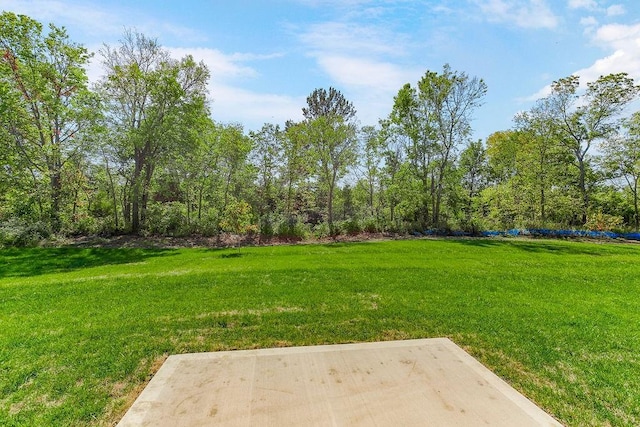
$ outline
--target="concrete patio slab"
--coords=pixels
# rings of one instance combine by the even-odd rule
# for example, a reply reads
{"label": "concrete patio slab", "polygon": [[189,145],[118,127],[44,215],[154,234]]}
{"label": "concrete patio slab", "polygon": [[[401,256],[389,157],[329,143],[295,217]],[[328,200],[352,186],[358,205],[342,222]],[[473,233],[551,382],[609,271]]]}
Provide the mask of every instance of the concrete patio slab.
{"label": "concrete patio slab", "polygon": [[560,426],[558,422],[446,338],[235,351],[170,356],[120,422],[118,426],[287,426],[293,425],[316,426],[474,426]]}

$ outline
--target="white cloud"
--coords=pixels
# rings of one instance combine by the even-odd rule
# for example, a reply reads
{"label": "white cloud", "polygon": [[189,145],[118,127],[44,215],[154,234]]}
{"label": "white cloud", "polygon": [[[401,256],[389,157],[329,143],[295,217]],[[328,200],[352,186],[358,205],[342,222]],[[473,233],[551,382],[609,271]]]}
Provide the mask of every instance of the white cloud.
{"label": "white cloud", "polygon": [[568,4],[569,8],[575,9],[579,9],[581,8],[590,10],[594,10],[597,9],[598,5],[596,1],[594,0],[569,0]]}
{"label": "white cloud", "polygon": [[78,0],[2,0],[2,10],[9,10],[15,13],[24,14],[45,24],[52,22],[58,26],[73,27],[81,31],[84,37],[88,36],[103,42],[109,41],[120,36],[125,28],[131,27],[131,22],[135,22],[135,29],[148,36],[161,39],[169,36],[180,40],[192,42],[200,42],[205,39],[204,35],[190,28],[177,25],[164,21],[159,21],[152,18],[147,14],[125,6],[117,9],[112,6],[108,8]]}
{"label": "white cloud", "polygon": [[584,34],[587,35],[593,34],[598,25],[598,20],[593,16],[587,16],[589,17],[584,17],[580,19],[580,23],[584,28]]}
{"label": "white cloud", "polygon": [[288,120],[302,121],[302,108],[306,103],[305,97],[294,97],[282,95],[254,92],[233,86],[214,82],[210,87],[213,100],[211,107],[213,120],[220,122],[241,122],[247,130],[257,130],[265,123],[283,124]]}
{"label": "white cloud", "polygon": [[486,19],[492,22],[502,22],[514,25],[523,28],[556,28],[560,19],[551,11],[545,0],[471,0],[480,8]]}
{"label": "white cloud", "polygon": [[340,22],[326,22],[320,24],[312,25],[309,30],[300,36],[300,40],[306,45],[313,50],[337,52],[357,52],[361,54],[390,55],[401,55],[405,53],[406,38],[401,35],[389,32],[379,27],[363,26]]}
{"label": "white cloud", "polygon": [[631,25],[617,24],[611,24],[602,26],[598,29],[594,37],[596,42],[602,43],[606,46],[610,46],[618,49],[633,50],[637,51],[640,46],[640,24]]}
{"label": "white cloud", "polygon": [[219,122],[241,122],[247,130],[256,130],[266,123],[283,123],[290,119],[298,120],[302,118],[301,109],[305,104],[305,98],[251,91],[240,87],[243,83],[260,77],[260,73],[254,68],[246,65],[247,62],[268,60],[280,58],[283,54],[273,54],[263,55],[248,53],[238,53],[226,54],[216,49],[204,48],[168,48],[172,57],[177,59],[191,54],[196,61],[202,61],[207,65],[211,73],[211,78],[208,85],[210,93],[212,115],[213,119]]}
{"label": "white cloud", "polygon": [[581,18],[580,23],[582,25],[586,27],[592,27],[597,26],[598,22],[596,18],[592,16],[587,16],[589,17],[585,17]]}
{"label": "white cloud", "polygon": [[552,85],[548,84],[533,94],[525,97],[516,98],[516,102],[521,103],[525,103],[534,102],[538,100],[546,97],[550,95],[552,91],[550,86]]}
{"label": "white cloud", "polygon": [[318,63],[322,68],[340,87],[347,98],[353,102],[358,112],[359,119],[365,124],[376,124],[379,118],[385,117],[389,112],[390,107],[389,103],[403,85],[409,82],[414,83],[419,79],[422,70],[406,68],[400,65],[368,58],[362,58],[327,54],[318,57]]}
{"label": "white cloud", "polygon": [[[580,76],[581,84],[594,81],[601,76],[613,73],[624,72],[634,72],[628,67],[634,68],[638,71],[640,71],[638,60],[638,58],[633,58],[633,56],[622,50],[618,50],[609,55],[600,59],[590,66],[577,71],[573,74]],[[633,74],[638,75],[637,72]]]}
{"label": "white cloud", "polygon": [[618,4],[608,7],[606,11],[608,17],[609,16],[618,16],[626,14],[626,10],[624,6],[619,4]]}
{"label": "white cloud", "polygon": [[18,14],[24,14],[44,23],[54,22],[57,25],[73,25],[82,28],[89,34],[104,33],[118,33],[122,31],[117,14],[92,6],[80,3],[71,3],[67,1],[47,0],[3,0],[2,5],[2,9],[11,11]]}
{"label": "white cloud", "polygon": [[636,79],[640,79],[640,24],[631,25],[615,24],[610,24],[598,28],[593,37],[595,42],[599,44],[612,53],[600,59],[590,66],[578,71],[578,74],[585,77],[588,81],[593,80],[601,75],[605,75],[611,73],[626,72],[632,77]]}
{"label": "white cloud", "polygon": [[[581,85],[597,80],[601,76],[616,73],[624,72],[637,81],[640,80],[640,24],[631,25],[615,24],[601,26],[593,33],[593,41],[611,53],[599,59],[589,66],[579,69],[572,73],[579,76]],[[550,86],[546,86],[534,94],[520,101],[530,101],[538,99],[550,94]]]}
{"label": "white cloud", "polygon": [[374,124],[389,113],[389,102],[406,82],[415,82],[420,76],[421,71],[414,70],[409,66],[402,65],[400,59],[407,56],[412,43],[406,34],[391,31],[383,26],[360,25],[348,21],[346,22],[326,22],[310,26],[307,31],[300,35],[300,40],[308,49],[308,56],[315,59],[319,68],[354,105],[358,112],[359,119],[365,124]]}
{"label": "white cloud", "polygon": [[594,0],[569,0],[568,4],[569,8],[574,9],[585,9],[591,11],[596,11],[601,12],[605,14],[610,17],[623,15],[626,14],[626,9],[624,5],[620,4],[614,4],[608,7],[599,7],[598,3]]}
{"label": "white cloud", "polygon": [[208,66],[214,81],[241,78],[253,78],[258,76],[258,72],[255,69],[242,64],[244,61],[256,57],[248,54],[235,54],[227,55],[217,49],[201,48],[178,48],[172,47],[167,49],[174,58],[179,59],[187,55],[192,55],[196,61],[202,61]]}
{"label": "white cloud", "polygon": [[415,79],[415,73],[400,66],[392,63],[357,57],[333,55],[323,55],[318,58],[319,64],[334,80],[346,86],[364,88],[372,90],[386,92],[390,91],[394,92],[411,79]]}

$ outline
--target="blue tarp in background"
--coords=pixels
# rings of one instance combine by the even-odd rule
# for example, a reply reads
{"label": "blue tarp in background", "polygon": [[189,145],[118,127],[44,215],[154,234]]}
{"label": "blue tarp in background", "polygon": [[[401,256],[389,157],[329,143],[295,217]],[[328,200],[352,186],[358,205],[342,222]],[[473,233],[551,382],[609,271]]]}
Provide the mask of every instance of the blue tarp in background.
{"label": "blue tarp in background", "polygon": [[[511,229],[503,231],[484,231],[479,234],[483,237],[514,236],[554,237],[578,237],[616,239],[640,240],[640,232],[630,233],[616,233],[608,231],[571,230],[534,229]],[[412,233],[415,236],[444,236],[467,237],[473,236],[473,233],[458,231],[446,232],[442,232],[435,230],[425,230],[424,232],[416,231]]]}

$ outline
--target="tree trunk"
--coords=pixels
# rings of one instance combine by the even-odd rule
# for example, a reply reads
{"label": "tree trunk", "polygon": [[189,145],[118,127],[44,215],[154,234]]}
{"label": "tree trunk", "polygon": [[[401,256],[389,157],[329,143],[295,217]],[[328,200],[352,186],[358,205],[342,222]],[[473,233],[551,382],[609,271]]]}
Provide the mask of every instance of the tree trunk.
{"label": "tree trunk", "polygon": [[634,187],[632,193],[633,193],[634,203],[634,211],[635,229],[636,233],[640,228],[640,219],[638,201],[638,177],[634,177]]}
{"label": "tree trunk", "polygon": [[444,172],[446,159],[445,159],[442,164],[439,168],[438,173],[438,177],[436,185],[436,197],[433,214],[433,222],[435,227],[438,228],[440,224],[440,212],[443,189]]}
{"label": "tree trunk", "polygon": [[540,189],[540,194],[541,202],[540,200],[541,216],[541,220],[543,227],[546,223],[546,218],[545,203],[546,205],[545,192],[544,185],[542,185]]}
{"label": "tree trunk", "polygon": [[110,191],[112,196],[114,223],[115,230],[118,230],[119,226],[119,222],[117,204],[116,190],[108,161],[105,156],[105,167],[107,175],[109,181]]}
{"label": "tree trunk", "polygon": [[202,204],[204,188],[204,184],[203,182],[199,189],[198,198],[198,220],[200,221],[202,218]]}
{"label": "tree trunk", "polygon": [[[140,220],[141,226],[145,224],[146,220],[146,215],[150,193],[152,175],[154,171],[154,167],[149,160],[149,156],[145,155],[145,171],[143,179],[142,196],[142,200],[140,214]],[[149,152],[147,149],[147,153]]]}
{"label": "tree trunk", "polygon": [[368,199],[369,205],[370,214],[373,218],[375,216],[374,201],[374,190],[375,192],[374,185],[375,185],[372,178],[370,178],[369,181],[369,201]]}
{"label": "tree trunk", "polygon": [[589,196],[588,192],[586,188],[586,166],[584,162],[584,158],[578,158],[579,166],[579,188],[581,193],[582,199],[582,216],[581,220],[583,225],[587,223],[587,219],[589,204]]}
{"label": "tree trunk", "polygon": [[58,136],[53,136],[50,141],[52,151],[47,162],[47,166],[50,177],[51,205],[51,224],[53,233],[61,230],[60,206],[62,190],[61,171],[61,156]]}
{"label": "tree trunk", "polygon": [[329,186],[328,197],[328,218],[329,232],[332,237],[334,235],[333,222],[333,198],[334,188],[335,184],[331,183]]}
{"label": "tree trunk", "polygon": [[144,154],[142,150],[136,147],[134,157],[134,172],[132,180],[132,190],[131,213],[131,230],[133,234],[139,233],[141,227],[140,215],[142,191],[142,172],[144,164]]}
{"label": "tree trunk", "polygon": [[51,172],[50,182],[51,198],[51,221],[52,231],[56,232],[60,231],[61,227],[60,210],[61,186],[61,182],[60,171],[54,166]]}
{"label": "tree trunk", "polygon": [[546,197],[545,193],[546,177],[545,169],[546,161],[546,151],[542,150],[539,165],[539,172],[538,174],[540,186],[540,214],[541,224],[543,227],[546,223]]}
{"label": "tree trunk", "polygon": [[186,220],[187,220],[187,224],[190,228],[191,224],[191,221],[192,205],[190,197],[189,186],[187,183],[187,188],[185,191],[185,199],[187,211]]}
{"label": "tree trunk", "polygon": [[127,229],[131,229],[132,225],[132,209],[130,196],[131,192],[131,183],[127,180],[123,189],[122,190],[122,205],[124,224]]}

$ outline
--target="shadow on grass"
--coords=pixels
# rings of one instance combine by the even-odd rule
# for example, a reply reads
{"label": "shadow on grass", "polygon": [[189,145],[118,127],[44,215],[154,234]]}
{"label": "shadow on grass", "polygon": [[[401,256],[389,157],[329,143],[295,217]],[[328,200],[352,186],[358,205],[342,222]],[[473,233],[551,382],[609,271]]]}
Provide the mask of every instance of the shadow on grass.
{"label": "shadow on grass", "polygon": [[[584,244],[581,242],[550,241],[520,240],[496,240],[481,238],[473,238],[471,239],[452,239],[444,241],[454,244],[460,244],[466,246],[477,247],[510,248],[533,253],[544,253],[564,255],[570,254],[575,255],[582,255],[603,256],[603,249],[607,246],[600,246],[593,244]],[[615,248],[615,251],[638,253],[638,249],[634,247],[630,247],[612,244],[610,248]]]}
{"label": "shadow on grass", "polygon": [[221,254],[220,257],[221,258],[239,258],[245,255],[245,254],[238,252],[234,252],[230,253]]}
{"label": "shadow on grass", "polygon": [[166,249],[135,249],[75,248],[11,248],[0,251],[0,278],[17,277],[29,277],[52,273],[70,271],[79,269],[99,266],[140,262],[148,258],[169,255],[175,251]]}

